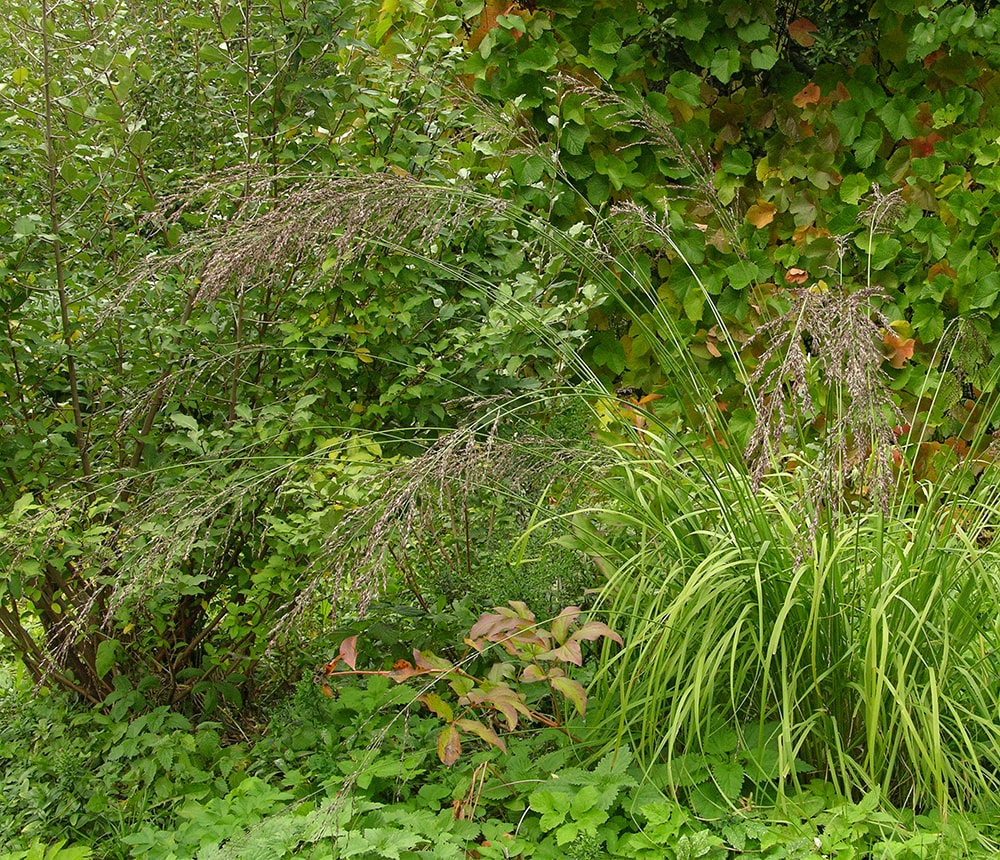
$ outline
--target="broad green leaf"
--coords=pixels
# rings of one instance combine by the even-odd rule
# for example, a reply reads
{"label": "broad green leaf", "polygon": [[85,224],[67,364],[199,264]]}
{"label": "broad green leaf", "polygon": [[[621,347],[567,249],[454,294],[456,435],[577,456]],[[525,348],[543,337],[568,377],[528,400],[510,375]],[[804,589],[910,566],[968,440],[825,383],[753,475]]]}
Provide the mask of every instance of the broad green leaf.
{"label": "broad green leaf", "polygon": [[195,418],[180,412],[175,412],[170,415],[170,420],[179,428],[197,431],[199,428],[198,424]]}
{"label": "broad green leaf", "polygon": [[541,815],[539,825],[543,831],[550,831],[563,823],[571,807],[571,798],[565,791],[561,791],[544,788],[533,791],[529,797],[530,808]]}
{"label": "broad green leaf", "polygon": [[606,54],[616,54],[622,46],[622,38],[613,21],[605,20],[599,22],[590,30],[589,41],[591,48]]}
{"label": "broad green leaf", "polygon": [[100,642],[97,648],[95,658],[95,670],[98,676],[102,678],[108,673],[116,661],[116,656],[120,647],[120,643],[114,639],[105,639]]}

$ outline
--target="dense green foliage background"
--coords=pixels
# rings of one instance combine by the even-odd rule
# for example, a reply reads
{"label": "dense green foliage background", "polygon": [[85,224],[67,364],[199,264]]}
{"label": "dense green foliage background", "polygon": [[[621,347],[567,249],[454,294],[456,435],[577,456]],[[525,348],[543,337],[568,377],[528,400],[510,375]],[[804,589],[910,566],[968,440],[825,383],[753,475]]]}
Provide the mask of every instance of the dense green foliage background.
{"label": "dense green foliage background", "polygon": [[[11,714],[24,707],[31,684],[48,694],[0,740],[14,849],[68,840],[82,850],[115,832],[114,856],[208,857],[244,849],[329,856],[496,856],[713,856],[745,850],[759,856],[955,856],[989,844],[998,773],[996,482],[993,474],[1000,273],[997,262],[999,9],[973,2],[566,2],[275,0],[67,3],[8,3],[0,53],[0,617]],[[475,617],[510,600],[529,602],[543,625],[573,603],[611,620],[625,645],[567,645],[566,629],[508,652],[507,669],[477,664]],[[336,650],[353,661],[353,634],[371,649],[329,704],[307,683],[287,707],[310,740],[290,739],[263,715]],[[381,684],[414,649],[434,656],[440,693]],[[397,717],[379,712],[381,697],[416,723],[360,784]],[[531,686],[516,713],[549,727],[493,743],[521,690]],[[502,787],[564,771],[574,793],[553,785],[503,797]],[[271,836],[226,842],[293,800]],[[67,764],[96,780],[78,792],[57,774]],[[471,762],[455,752],[460,738],[493,746]],[[125,779],[89,764],[134,761]],[[344,778],[359,788],[356,807],[340,805]],[[348,733],[361,710],[375,729]],[[32,719],[49,727],[28,750]],[[759,807],[784,809],[783,831]],[[97,709],[73,712],[63,692]]]}

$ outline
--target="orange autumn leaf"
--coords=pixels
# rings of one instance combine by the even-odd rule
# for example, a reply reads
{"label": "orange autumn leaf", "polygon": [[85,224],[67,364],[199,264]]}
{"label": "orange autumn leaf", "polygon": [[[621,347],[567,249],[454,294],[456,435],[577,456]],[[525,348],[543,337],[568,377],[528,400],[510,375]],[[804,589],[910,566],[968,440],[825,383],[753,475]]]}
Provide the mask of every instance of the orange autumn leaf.
{"label": "orange autumn leaf", "polygon": [[896,369],[902,369],[908,360],[912,358],[914,352],[915,338],[904,338],[890,330],[885,333],[883,340],[885,347],[885,355],[891,366]]}
{"label": "orange autumn leaf", "polygon": [[819,103],[821,96],[821,92],[818,86],[813,82],[809,82],[792,99],[793,103],[798,107],[803,108],[809,105]]}
{"label": "orange autumn leaf", "polygon": [[800,17],[788,24],[788,34],[796,43],[803,47],[810,47],[815,44],[815,39],[811,34],[818,31],[818,27],[808,19]]}
{"label": "orange autumn leaf", "polygon": [[808,273],[803,269],[796,267],[792,267],[786,271],[785,276],[786,282],[792,284],[800,284],[805,283],[808,278]]}
{"label": "orange autumn leaf", "polygon": [[928,281],[932,281],[937,275],[944,275],[952,279],[957,279],[957,272],[945,262],[941,261],[932,265],[928,272]]}
{"label": "orange autumn leaf", "polygon": [[775,216],[777,209],[775,205],[769,202],[761,201],[750,206],[747,212],[746,217],[747,221],[755,227],[759,229],[768,225],[774,221]]}

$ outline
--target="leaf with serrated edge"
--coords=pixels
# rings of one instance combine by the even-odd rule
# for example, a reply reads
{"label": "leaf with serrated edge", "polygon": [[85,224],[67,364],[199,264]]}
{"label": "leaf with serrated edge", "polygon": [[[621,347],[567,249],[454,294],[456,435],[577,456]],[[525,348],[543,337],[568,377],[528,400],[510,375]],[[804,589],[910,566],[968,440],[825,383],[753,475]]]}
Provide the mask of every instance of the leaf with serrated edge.
{"label": "leaf with serrated edge", "polygon": [[439,657],[428,651],[422,652],[415,649],[413,651],[415,665],[418,669],[427,670],[438,670],[444,672],[450,671],[455,667],[448,661]]}

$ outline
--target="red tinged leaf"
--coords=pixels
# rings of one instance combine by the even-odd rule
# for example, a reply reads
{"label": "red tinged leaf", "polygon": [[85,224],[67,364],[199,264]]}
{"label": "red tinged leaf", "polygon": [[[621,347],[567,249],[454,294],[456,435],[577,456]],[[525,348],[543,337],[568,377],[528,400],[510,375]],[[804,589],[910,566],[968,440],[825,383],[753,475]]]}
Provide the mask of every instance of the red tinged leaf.
{"label": "red tinged leaf", "polygon": [[593,641],[602,637],[610,639],[622,646],[623,641],[620,635],[615,632],[605,624],[601,622],[591,621],[574,633],[572,639],[577,640]]}
{"label": "red tinged leaf", "polygon": [[818,32],[818,27],[808,19],[800,17],[789,23],[788,28],[788,33],[790,38],[802,47],[810,47],[815,44],[815,39],[811,34]]}
{"label": "red tinged leaf", "polygon": [[462,730],[474,734],[489,744],[498,748],[502,751],[506,753],[506,748],[504,743],[494,731],[480,722],[466,719],[460,719],[456,721],[456,726]]}
{"label": "red tinged leaf", "polygon": [[329,685],[324,682],[321,688],[323,694],[328,697],[333,697],[333,692]]}
{"label": "red tinged leaf", "polygon": [[397,683],[401,683],[418,674],[422,674],[422,672],[417,671],[409,661],[403,660],[399,660],[394,663],[392,670],[384,674],[393,680]]}
{"label": "red tinged leaf", "polygon": [[913,356],[915,345],[915,338],[903,338],[894,331],[890,330],[885,333],[883,340],[885,357],[893,368],[901,370]]}
{"label": "red tinged leaf", "polygon": [[547,676],[543,670],[535,664],[530,664],[522,672],[520,676],[520,681],[527,683],[532,683],[546,680]]}
{"label": "red tinged leaf", "polygon": [[804,269],[793,267],[786,271],[785,276],[786,282],[792,284],[800,284],[805,283],[808,278],[808,274]]}
{"label": "red tinged leaf", "polygon": [[427,651],[422,652],[416,649],[413,650],[414,660],[414,664],[416,668],[425,672],[435,671],[442,672],[451,672],[454,668],[453,664],[443,658],[441,658],[431,652]]}
{"label": "red tinged leaf", "polygon": [[351,670],[356,669],[357,653],[357,635],[353,635],[343,640],[340,646],[339,653],[340,657]]}
{"label": "red tinged leaf", "polygon": [[583,666],[582,654],[579,642],[575,633],[568,641],[558,648],[550,650],[538,655],[538,660],[548,660],[561,661],[571,663],[577,666]]}
{"label": "red tinged leaf", "polygon": [[[574,606],[570,606],[563,609],[553,621],[551,627],[551,631],[556,641],[560,644],[564,643],[569,634],[569,628],[577,620],[582,610],[578,607]],[[650,395],[651,397],[660,395]]]}
{"label": "red tinged leaf", "polygon": [[441,698],[438,694],[431,692],[417,698],[424,704],[436,715],[440,718],[450,723],[454,718],[454,712],[450,705]]}
{"label": "red tinged leaf", "polygon": [[437,750],[439,758],[443,764],[449,767],[455,764],[461,755],[461,744],[459,730],[453,725],[448,725],[440,734],[437,741]]}
{"label": "red tinged leaf", "polygon": [[793,104],[800,108],[819,103],[821,96],[821,92],[818,86],[814,82],[810,82],[792,98]]}
{"label": "red tinged leaf", "polygon": [[581,717],[585,715],[587,697],[584,687],[578,682],[569,678],[564,677],[550,678],[550,685],[573,704]]}

